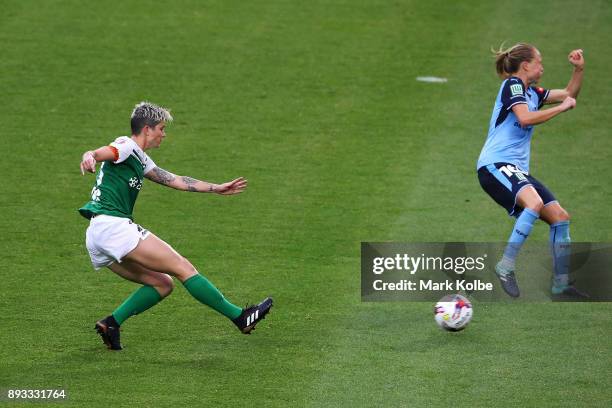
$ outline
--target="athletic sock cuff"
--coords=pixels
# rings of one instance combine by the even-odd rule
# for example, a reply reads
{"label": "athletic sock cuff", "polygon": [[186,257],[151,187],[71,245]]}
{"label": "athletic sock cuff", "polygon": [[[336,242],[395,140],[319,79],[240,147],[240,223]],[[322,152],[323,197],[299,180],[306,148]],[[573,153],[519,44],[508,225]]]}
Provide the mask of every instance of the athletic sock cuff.
{"label": "athletic sock cuff", "polygon": [[202,275],[198,274],[200,273],[196,273],[196,274],[190,277],[184,281],[182,282],[183,286],[187,286],[190,282],[197,280],[197,277]]}
{"label": "athletic sock cuff", "polygon": [[532,216],[536,219],[539,218],[539,213],[529,208],[526,208],[522,211]]}
{"label": "athletic sock cuff", "polygon": [[163,298],[162,296],[155,287],[149,285],[145,285],[142,287],[146,288],[144,290],[150,293],[151,297],[156,299],[157,302],[161,301]]}

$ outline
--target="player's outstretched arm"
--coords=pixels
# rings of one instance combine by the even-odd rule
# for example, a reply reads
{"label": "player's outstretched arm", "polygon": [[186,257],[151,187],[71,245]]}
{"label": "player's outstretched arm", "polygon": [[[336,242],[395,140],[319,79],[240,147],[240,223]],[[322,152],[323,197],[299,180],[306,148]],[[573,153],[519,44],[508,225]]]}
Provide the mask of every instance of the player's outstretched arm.
{"label": "player's outstretched arm", "polygon": [[95,173],[95,167],[97,162],[111,160],[115,160],[115,153],[110,146],[104,146],[92,151],[88,151],[83,154],[81,164],[80,162],[80,167],[82,175],[84,175],[86,171],[91,173]]}
{"label": "player's outstretched arm", "polygon": [[568,56],[569,62],[575,67],[567,87],[564,89],[556,89],[550,90],[549,94],[545,101],[546,104],[557,103],[564,101],[568,97],[577,98],[580,91],[583,77],[583,72],[585,63],[582,49],[578,49],[570,52]]}
{"label": "player's outstretched arm", "polygon": [[223,195],[240,194],[247,186],[247,180],[241,177],[225,183],[217,184],[199,180],[188,176],[178,176],[159,167],[155,167],[150,171],[145,174],[145,177],[154,182],[182,191],[215,193]]}
{"label": "player's outstretched arm", "polygon": [[512,106],[512,109],[520,124],[523,127],[531,126],[543,123],[551,119],[559,114],[575,107],[576,103],[575,99],[571,97],[566,97],[562,103],[549,109],[538,111],[529,111],[527,104],[523,103]]}

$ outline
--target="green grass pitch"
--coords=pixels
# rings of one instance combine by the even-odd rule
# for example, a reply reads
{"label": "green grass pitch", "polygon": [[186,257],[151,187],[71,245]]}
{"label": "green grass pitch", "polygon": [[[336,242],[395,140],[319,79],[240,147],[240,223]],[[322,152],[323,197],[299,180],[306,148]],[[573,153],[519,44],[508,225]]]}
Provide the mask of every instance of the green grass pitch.
{"label": "green grass pitch", "polygon": [[[536,129],[532,152],[532,172],[554,191],[571,215],[574,241],[612,241],[610,153],[612,3],[602,0],[574,1],[342,1],[191,1],[155,2],[3,1],[0,17],[0,105],[2,109],[1,211],[0,388],[66,388],[69,398],[62,406],[386,406],[496,406],[605,407],[612,401],[612,304],[514,304],[476,303],[473,323],[461,334],[442,333],[434,323],[431,303],[361,303],[359,253],[360,241],[503,241],[509,233],[512,221],[480,190],[474,170],[498,87],[489,47],[521,41],[535,42],[544,56],[543,87],[565,87],[572,70],[565,57],[572,48],[585,48],[585,79],[577,108]],[[92,272],[84,245],[86,222],[75,211],[87,198],[95,177],[79,175],[80,153],[129,132],[129,112],[143,98],[172,108],[175,120],[161,149],[150,153],[158,165],[174,172],[218,182],[242,175],[250,179],[247,193],[236,197],[185,194],[146,182],[136,207],[136,220],[169,242],[238,305],[272,295],[277,305],[252,336],[243,336],[226,320],[192,300],[179,283],[173,295],[151,310],[128,321],[123,328],[124,352],[107,352],[92,329],[95,320],[110,312],[136,287],[107,271]],[[446,85],[414,81],[420,74],[448,77]],[[539,222],[529,240],[547,242],[548,228]]]}

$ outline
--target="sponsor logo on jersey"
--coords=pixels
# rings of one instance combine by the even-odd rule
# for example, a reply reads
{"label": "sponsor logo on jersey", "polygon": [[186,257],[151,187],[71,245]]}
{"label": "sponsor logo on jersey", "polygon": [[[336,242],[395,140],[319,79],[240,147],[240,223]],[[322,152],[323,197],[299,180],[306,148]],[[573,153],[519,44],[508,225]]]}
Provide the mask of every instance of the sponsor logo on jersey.
{"label": "sponsor logo on jersey", "polygon": [[140,190],[142,186],[142,180],[136,177],[131,177],[128,183],[130,187],[135,188],[138,190]]}
{"label": "sponsor logo on jersey", "polygon": [[93,201],[100,201],[101,191],[96,187],[98,186],[94,186],[91,193],[91,197]]}
{"label": "sponsor logo on jersey", "polygon": [[529,131],[534,127],[532,126],[527,126],[525,127],[521,126],[519,122],[514,122],[514,126],[523,130]]}

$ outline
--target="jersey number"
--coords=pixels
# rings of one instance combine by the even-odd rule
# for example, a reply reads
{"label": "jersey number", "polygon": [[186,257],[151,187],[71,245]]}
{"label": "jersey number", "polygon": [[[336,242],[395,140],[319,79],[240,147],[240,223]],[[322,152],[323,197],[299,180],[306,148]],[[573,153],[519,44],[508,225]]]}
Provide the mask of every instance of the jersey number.
{"label": "jersey number", "polygon": [[100,168],[98,176],[96,179],[96,184],[93,188],[91,194],[92,200],[95,201],[100,201],[100,197],[101,193],[100,189],[98,187],[102,182],[103,177],[104,173],[103,170],[105,162],[104,161],[100,167]]}
{"label": "jersey number", "polygon": [[514,166],[510,165],[505,165],[499,168],[499,170],[505,174],[508,178],[510,178],[514,175],[516,176],[519,181],[523,181],[527,180],[525,176],[529,174],[528,173],[518,169]]}

